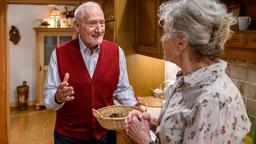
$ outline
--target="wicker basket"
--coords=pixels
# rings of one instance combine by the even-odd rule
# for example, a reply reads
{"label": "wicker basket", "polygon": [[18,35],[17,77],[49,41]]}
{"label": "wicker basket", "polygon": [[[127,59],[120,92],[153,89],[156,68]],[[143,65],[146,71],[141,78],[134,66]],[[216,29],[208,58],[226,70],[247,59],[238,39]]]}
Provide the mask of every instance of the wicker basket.
{"label": "wicker basket", "polygon": [[[120,130],[124,129],[124,126],[125,118],[131,110],[135,109],[134,106],[126,105],[111,105],[113,106],[109,106],[98,109],[99,110],[92,109],[94,117],[98,120],[99,124],[106,129],[111,130]],[[120,114],[124,117],[109,117],[114,113]],[[144,110],[137,108],[137,110],[142,111],[140,112],[146,111],[147,105]]]}

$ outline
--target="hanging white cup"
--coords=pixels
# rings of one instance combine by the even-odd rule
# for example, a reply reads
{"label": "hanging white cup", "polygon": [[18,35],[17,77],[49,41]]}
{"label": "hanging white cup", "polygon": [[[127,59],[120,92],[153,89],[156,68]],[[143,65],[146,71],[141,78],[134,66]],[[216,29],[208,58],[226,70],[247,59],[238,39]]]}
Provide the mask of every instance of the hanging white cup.
{"label": "hanging white cup", "polygon": [[246,30],[249,25],[250,25],[251,21],[251,17],[247,16],[241,16],[237,17],[238,22],[239,30]]}

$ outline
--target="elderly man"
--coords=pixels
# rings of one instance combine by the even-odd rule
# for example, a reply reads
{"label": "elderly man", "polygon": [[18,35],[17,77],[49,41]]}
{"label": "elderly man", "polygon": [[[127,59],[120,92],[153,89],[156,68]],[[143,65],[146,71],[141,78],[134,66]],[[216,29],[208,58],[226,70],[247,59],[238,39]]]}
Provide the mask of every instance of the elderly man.
{"label": "elderly man", "polygon": [[46,79],[44,91],[45,95],[45,104],[48,109],[56,109],[57,113],[54,138],[56,144],[85,144],[89,143],[108,144],[112,144],[116,143],[115,131],[109,131],[101,127],[93,116],[91,110],[92,108],[96,109],[113,104],[113,97],[115,96],[119,103],[126,104],[135,105],[137,102],[134,96],[133,90],[129,83],[126,66],[125,56],[122,49],[117,44],[103,40],[103,38],[105,31],[105,21],[103,11],[97,3],[93,2],[86,2],[77,8],[75,12],[75,19],[74,23],[75,29],[78,33],[78,38],[65,43],[54,50],[50,60],[47,79]]}

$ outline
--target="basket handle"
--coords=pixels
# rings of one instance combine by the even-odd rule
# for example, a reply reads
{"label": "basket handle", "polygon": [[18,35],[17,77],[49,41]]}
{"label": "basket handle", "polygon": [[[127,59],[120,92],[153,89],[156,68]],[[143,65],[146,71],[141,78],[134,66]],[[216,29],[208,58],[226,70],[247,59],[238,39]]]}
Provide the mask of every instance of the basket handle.
{"label": "basket handle", "polygon": [[100,118],[102,118],[102,115],[96,110],[92,108],[93,113]]}

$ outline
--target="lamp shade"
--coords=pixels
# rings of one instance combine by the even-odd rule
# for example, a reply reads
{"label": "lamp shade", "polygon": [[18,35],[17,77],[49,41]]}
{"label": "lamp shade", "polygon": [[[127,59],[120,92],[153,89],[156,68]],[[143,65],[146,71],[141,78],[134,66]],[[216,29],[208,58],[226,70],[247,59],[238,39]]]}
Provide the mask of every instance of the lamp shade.
{"label": "lamp shade", "polygon": [[55,7],[53,10],[52,9],[49,16],[52,18],[59,18],[60,16],[61,15],[59,10]]}

